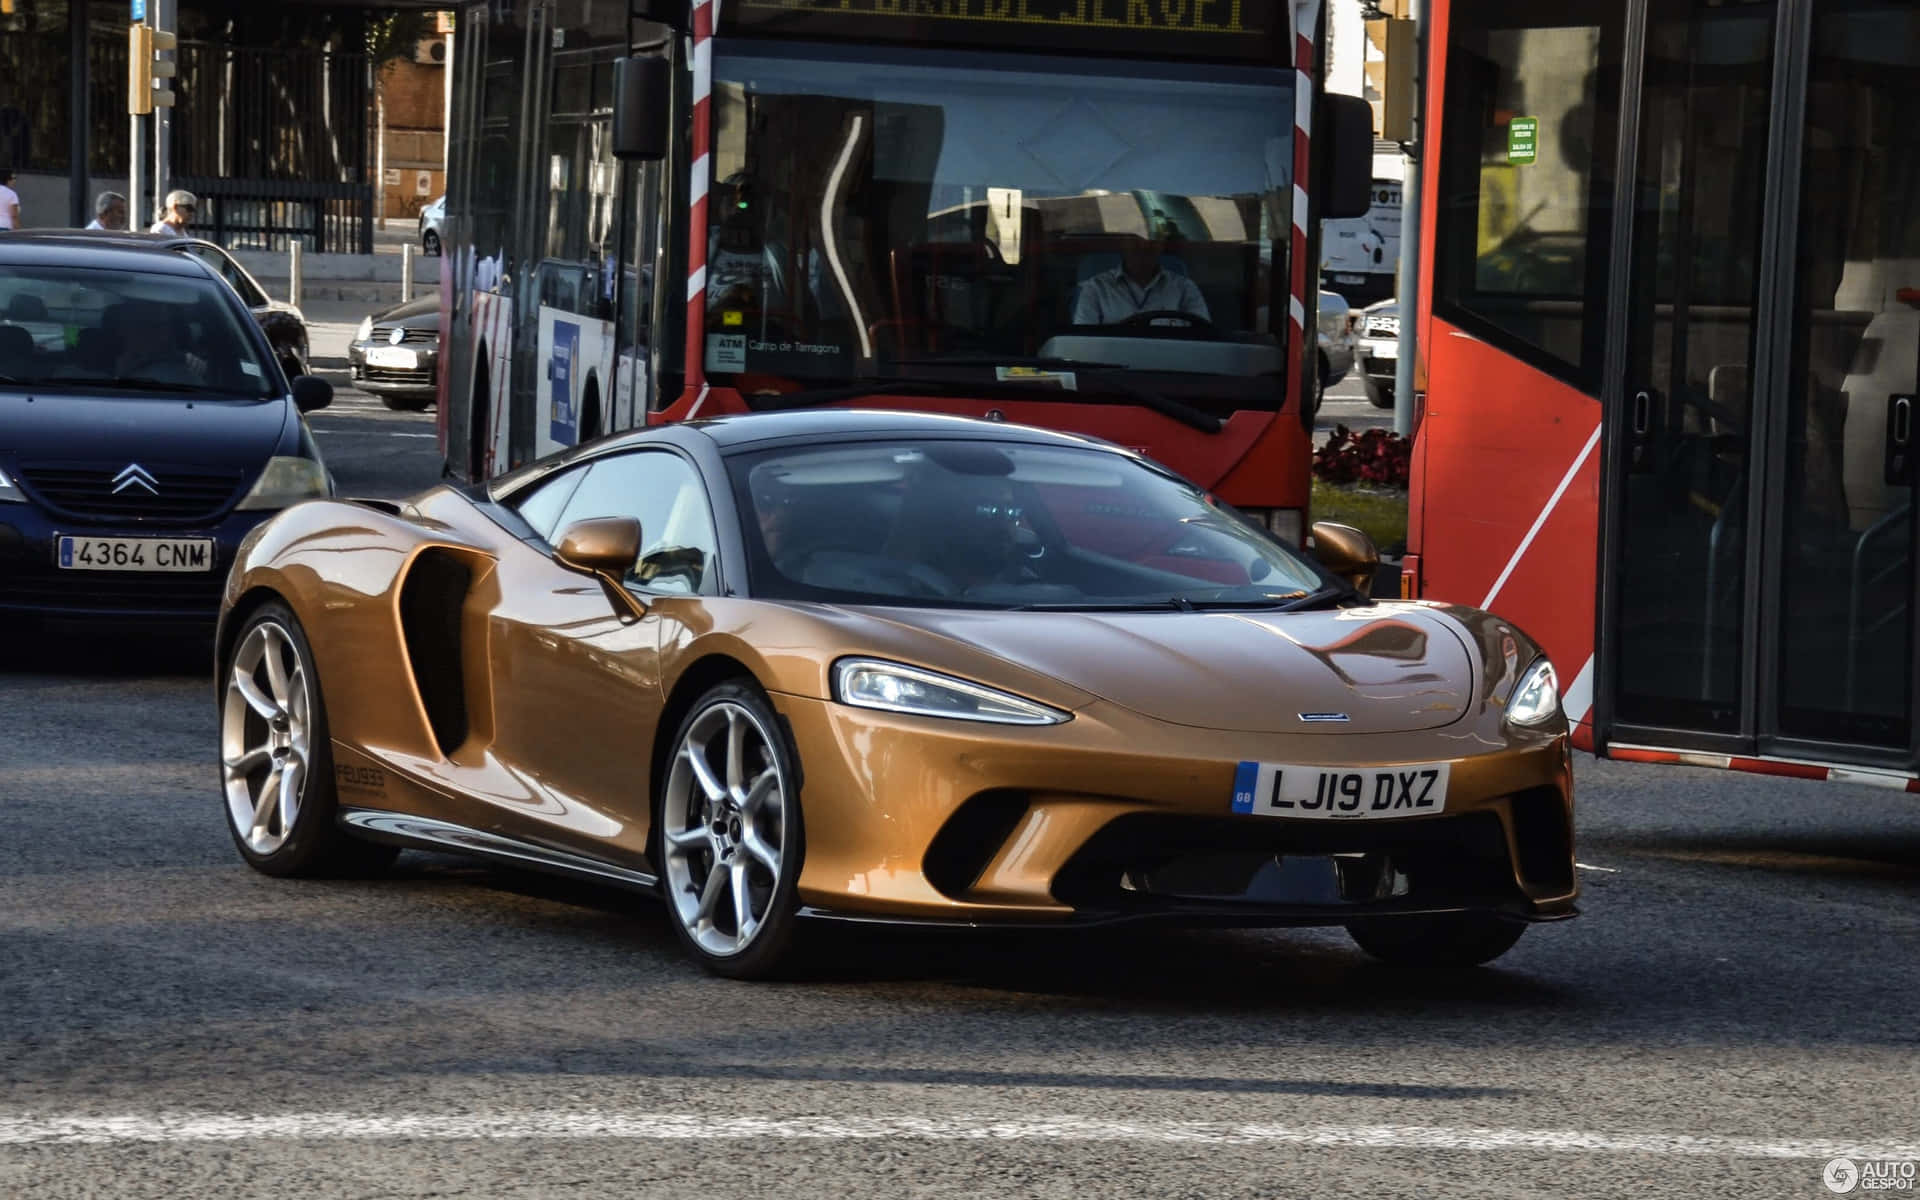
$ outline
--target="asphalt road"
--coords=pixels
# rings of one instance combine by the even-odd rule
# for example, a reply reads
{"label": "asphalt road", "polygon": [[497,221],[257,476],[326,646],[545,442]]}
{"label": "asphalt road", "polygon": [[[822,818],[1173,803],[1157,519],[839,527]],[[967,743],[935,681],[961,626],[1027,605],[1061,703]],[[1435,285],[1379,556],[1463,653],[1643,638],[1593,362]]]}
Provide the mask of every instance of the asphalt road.
{"label": "asphalt road", "polygon": [[[1534,930],[1492,970],[1417,974],[1374,967],[1337,934],[1154,931],[1043,937],[838,934],[822,939],[817,968],[799,982],[757,986],[711,979],[683,960],[662,915],[649,900],[410,853],[382,880],[288,883],[252,874],[233,851],[216,794],[214,699],[201,649],[97,640],[0,645],[0,1196],[988,1195],[1051,1196],[1826,1196],[1820,1169],[1834,1153],[1920,1159],[1915,1088],[1920,1079],[1920,801],[1856,786],[1580,761],[1583,917]],[[312,421],[344,490],[396,495],[433,481],[432,415],[401,417],[347,395]]]}

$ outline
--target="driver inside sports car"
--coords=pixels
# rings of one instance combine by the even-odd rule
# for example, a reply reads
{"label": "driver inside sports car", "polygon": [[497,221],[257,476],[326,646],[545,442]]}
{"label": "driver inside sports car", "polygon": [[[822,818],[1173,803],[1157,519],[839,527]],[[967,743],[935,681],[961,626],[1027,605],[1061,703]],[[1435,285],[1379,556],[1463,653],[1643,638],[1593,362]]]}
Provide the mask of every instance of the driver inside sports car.
{"label": "driver inside sports car", "polygon": [[1131,235],[1123,246],[1120,265],[1087,278],[1080,286],[1072,320],[1075,325],[1115,326],[1144,313],[1177,312],[1211,322],[1209,311],[1198,286],[1187,276],[1167,271],[1161,262],[1166,246],[1165,239]]}

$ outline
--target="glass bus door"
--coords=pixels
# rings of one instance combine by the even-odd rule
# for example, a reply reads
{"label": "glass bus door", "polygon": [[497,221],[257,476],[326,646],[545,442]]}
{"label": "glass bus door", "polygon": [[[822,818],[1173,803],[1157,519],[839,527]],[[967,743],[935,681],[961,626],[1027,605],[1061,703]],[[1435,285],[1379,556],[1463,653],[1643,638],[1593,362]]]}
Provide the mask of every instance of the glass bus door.
{"label": "glass bus door", "polygon": [[1639,61],[1637,137],[1623,139],[1632,164],[1631,232],[1617,244],[1619,378],[1613,381],[1601,713],[1610,741],[1900,767],[1914,762],[1915,596],[1912,411],[1920,348],[1920,125],[1910,118],[1920,100],[1920,13],[1898,0],[1649,0]]}

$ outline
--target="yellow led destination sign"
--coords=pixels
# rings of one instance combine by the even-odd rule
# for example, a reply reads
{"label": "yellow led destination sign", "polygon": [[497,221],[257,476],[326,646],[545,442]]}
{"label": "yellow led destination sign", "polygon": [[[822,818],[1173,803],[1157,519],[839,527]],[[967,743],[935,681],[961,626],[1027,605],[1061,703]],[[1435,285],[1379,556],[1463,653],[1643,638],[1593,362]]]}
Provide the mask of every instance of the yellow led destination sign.
{"label": "yellow led destination sign", "polygon": [[1248,25],[1245,0],[743,0],[745,9],[780,10],[858,16],[1087,27],[1162,32],[1265,34],[1265,29]]}
{"label": "yellow led destination sign", "polygon": [[1286,8],[1278,0],[731,0],[721,5],[722,35],[735,34],[985,46],[1013,50],[1112,53],[1168,59],[1211,58],[1287,65]]}

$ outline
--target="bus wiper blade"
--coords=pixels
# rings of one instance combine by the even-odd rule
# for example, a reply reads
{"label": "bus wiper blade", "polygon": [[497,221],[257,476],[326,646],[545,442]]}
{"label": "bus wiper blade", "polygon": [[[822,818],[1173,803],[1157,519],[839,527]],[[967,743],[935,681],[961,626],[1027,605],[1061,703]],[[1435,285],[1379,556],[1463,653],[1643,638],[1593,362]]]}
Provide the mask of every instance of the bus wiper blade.
{"label": "bus wiper blade", "polygon": [[1126,370],[1126,364],[1053,357],[969,353],[925,356],[896,360],[900,365],[938,365],[1020,367],[1055,370]]}

